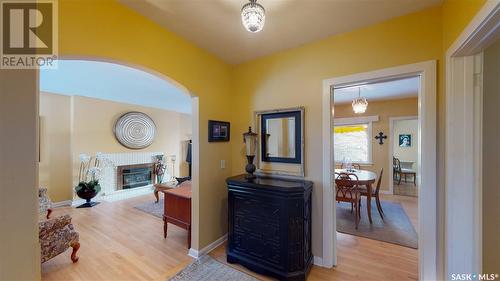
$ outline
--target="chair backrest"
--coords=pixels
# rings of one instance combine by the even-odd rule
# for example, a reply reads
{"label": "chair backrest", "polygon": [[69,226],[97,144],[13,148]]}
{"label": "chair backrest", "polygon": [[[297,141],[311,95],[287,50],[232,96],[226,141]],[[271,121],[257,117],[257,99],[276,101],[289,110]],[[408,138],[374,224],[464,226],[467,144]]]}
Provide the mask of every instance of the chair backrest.
{"label": "chair backrest", "polygon": [[336,189],[336,197],[349,198],[349,199],[356,198],[355,194],[360,192],[359,191],[359,180],[357,176],[357,175],[350,173],[335,173],[336,177],[335,179]]}
{"label": "chair backrest", "polygon": [[398,172],[401,172],[401,164],[399,159],[393,156],[393,169]]}
{"label": "chair backrest", "polygon": [[377,184],[376,188],[375,193],[378,194],[380,189],[382,177],[383,175],[383,168],[382,168],[379,175],[377,182]]}

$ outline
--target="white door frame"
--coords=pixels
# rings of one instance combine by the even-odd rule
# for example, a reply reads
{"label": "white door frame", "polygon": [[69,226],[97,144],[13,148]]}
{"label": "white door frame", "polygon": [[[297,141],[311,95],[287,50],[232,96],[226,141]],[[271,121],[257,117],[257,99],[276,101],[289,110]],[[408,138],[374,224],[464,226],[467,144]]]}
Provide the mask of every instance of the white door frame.
{"label": "white door frame", "polygon": [[446,53],[446,128],[446,173],[445,196],[446,200],[445,221],[445,261],[444,278],[449,279],[452,273],[482,273],[482,187],[481,183],[482,165],[482,60],[482,51],[500,37],[500,1],[496,0],[486,2],[482,8]]}
{"label": "white door frame", "polygon": [[437,220],[436,163],[436,60],[400,66],[346,76],[328,79],[323,81],[323,115],[322,119],[323,145],[323,266],[330,267],[337,264],[336,253],[336,203],[334,199],[333,172],[334,167],[333,158],[333,149],[331,136],[333,119],[332,115],[333,95],[333,89],[342,86],[420,75],[419,103],[418,108],[420,136],[418,142],[419,150],[426,153],[420,153],[419,162],[421,175],[418,185],[423,187],[419,190],[419,242],[419,275],[421,280],[437,280],[437,263],[438,235]]}
{"label": "white door frame", "polygon": [[[389,194],[394,194],[394,183],[393,176],[394,178],[393,169],[393,159],[392,159],[394,152],[394,122],[396,121],[407,120],[418,120],[418,116],[400,116],[396,117],[390,117],[389,120],[389,137],[388,135],[389,140],[388,159],[389,159],[388,168],[389,174],[388,172],[389,182],[389,190],[386,192]],[[417,191],[418,189],[418,182],[417,184]],[[420,151],[417,152],[420,154]]]}

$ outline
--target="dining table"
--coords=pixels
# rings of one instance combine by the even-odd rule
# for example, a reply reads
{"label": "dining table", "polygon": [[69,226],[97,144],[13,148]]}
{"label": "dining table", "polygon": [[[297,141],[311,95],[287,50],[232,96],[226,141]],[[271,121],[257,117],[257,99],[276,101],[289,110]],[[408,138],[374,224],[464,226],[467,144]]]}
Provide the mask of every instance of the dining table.
{"label": "dining table", "polygon": [[370,224],[372,223],[371,210],[372,187],[377,177],[377,175],[373,172],[366,170],[361,170],[355,169],[351,170],[343,169],[335,169],[335,173],[337,174],[341,173],[354,174],[357,176],[358,180],[358,184],[362,186],[366,186],[367,192],[367,212]]}

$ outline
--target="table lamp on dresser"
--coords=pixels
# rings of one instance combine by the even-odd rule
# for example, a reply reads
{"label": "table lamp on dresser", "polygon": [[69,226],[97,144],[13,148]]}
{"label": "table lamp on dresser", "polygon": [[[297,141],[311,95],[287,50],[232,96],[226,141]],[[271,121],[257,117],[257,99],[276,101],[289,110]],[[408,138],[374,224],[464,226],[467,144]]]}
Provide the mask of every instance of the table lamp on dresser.
{"label": "table lamp on dresser", "polygon": [[255,179],[256,177],[253,173],[255,172],[256,168],[256,167],[253,163],[256,154],[258,141],[258,134],[253,132],[251,127],[250,126],[248,132],[243,134],[244,142],[246,146],[246,153],[247,163],[245,167],[246,173],[247,171],[246,179]]}

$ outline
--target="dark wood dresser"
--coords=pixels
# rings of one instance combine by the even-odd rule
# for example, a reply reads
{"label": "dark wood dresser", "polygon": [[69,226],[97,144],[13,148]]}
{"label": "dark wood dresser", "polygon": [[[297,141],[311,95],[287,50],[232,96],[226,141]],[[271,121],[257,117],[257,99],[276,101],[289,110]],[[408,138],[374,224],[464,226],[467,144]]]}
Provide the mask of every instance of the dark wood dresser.
{"label": "dark wood dresser", "polygon": [[232,263],[238,263],[258,273],[269,275],[282,280],[305,280],[312,264],[311,239],[311,204],[312,182],[301,180],[284,180],[260,177],[250,181],[246,180],[244,175],[227,178],[228,194],[228,228],[227,262]]}

